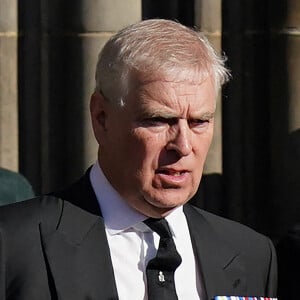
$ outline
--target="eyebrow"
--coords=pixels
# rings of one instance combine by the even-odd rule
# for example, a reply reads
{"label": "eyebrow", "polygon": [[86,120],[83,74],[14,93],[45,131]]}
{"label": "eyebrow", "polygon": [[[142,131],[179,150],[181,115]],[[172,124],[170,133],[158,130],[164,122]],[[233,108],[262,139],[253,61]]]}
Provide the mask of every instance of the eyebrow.
{"label": "eyebrow", "polygon": [[[140,115],[140,117],[141,119],[146,118],[154,118],[159,117],[169,119],[178,119],[182,118],[175,113],[167,111],[164,111],[160,109],[155,109],[152,111],[143,111]],[[205,113],[197,115],[196,113],[194,116],[190,116],[189,119],[198,119],[209,120],[214,118],[215,114],[214,112],[205,112]]]}
{"label": "eyebrow", "polygon": [[143,111],[141,115],[142,118],[154,118],[158,117],[169,118],[178,118],[178,115],[174,113],[166,111],[164,111],[160,109],[156,109],[152,111]]}
{"label": "eyebrow", "polygon": [[209,120],[214,118],[215,114],[215,112],[207,112],[201,115],[202,120],[203,119],[205,119]]}

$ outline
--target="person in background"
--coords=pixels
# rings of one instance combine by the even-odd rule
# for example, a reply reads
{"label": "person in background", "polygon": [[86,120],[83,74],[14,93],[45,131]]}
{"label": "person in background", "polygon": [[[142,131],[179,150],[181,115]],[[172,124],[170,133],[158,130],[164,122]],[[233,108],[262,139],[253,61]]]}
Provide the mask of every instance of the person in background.
{"label": "person in background", "polygon": [[0,299],[127,299],[184,299],[199,299],[204,300],[226,295],[275,297],[277,286],[276,255],[271,240],[245,226],[198,209],[187,203],[197,191],[200,182],[206,157],[213,135],[216,100],[221,85],[227,81],[229,76],[222,57],[218,56],[203,34],[173,21],[156,19],[142,21],[124,28],[109,40],[100,53],[96,69],[96,87],[90,102],[91,119],[95,137],[99,145],[98,157],[95,163],[78,182],[63,191],[0,209]]}
{"label": "person in background", "polygon": [[0,168],[0,205],[3,205],[20,201],[34,197],[34,193],[32,187],[28,181],[24,176],[19,173],[15,172],[2,168]]}

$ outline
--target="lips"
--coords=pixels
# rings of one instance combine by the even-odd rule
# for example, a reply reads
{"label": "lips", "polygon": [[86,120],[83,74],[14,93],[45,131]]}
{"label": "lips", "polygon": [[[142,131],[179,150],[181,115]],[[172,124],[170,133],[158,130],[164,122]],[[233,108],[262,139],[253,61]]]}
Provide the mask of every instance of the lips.
{"label": "lips", "polygon": [[176,189],[180,188],[184,186],[189,182],[190,176],[190,172],[186,170],[181,170],[170,168],[160,168],[156,170],[154,180],[156,186],[166,188],[176,188]]}
{"label": "lips", "polygon": [[186,170],[182,170],[166,169],[159,169],[154,173],[159,174],[163,174],[171,176],[180,176],[187,172]]}

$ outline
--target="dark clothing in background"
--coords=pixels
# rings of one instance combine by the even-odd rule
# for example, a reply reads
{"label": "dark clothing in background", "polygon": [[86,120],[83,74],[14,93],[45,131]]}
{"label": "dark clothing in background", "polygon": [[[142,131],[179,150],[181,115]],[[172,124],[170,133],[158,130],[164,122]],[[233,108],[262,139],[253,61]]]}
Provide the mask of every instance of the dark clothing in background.
{"label": "dark clothing in background", "polygon": [[278,296],[280,300],[298,300],[300,297],[300,223],[298,223],[279,243],[277,246],[278,261],[279,275]]}
{"label": "dark clothing in background", "polygon": [[20,174],[6,169],[0,168],[0,205],[3,205],[16,202],[34,197],[34,193],[32,188],[30,184],[24,176]]}

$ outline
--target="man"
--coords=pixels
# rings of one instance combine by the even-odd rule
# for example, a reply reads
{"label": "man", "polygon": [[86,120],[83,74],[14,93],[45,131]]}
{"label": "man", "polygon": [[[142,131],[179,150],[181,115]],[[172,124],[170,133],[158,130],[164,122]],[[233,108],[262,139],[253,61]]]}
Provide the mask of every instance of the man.
{"label": "man", "polygon": [[[0,279],[0,299],[16,299],[148,299],[148,264],[160,250],[160,237],[143,222],[150,217],[156,219],[165,218],[170,227],[168,241],[174,245],[182,260],[175,272],[174,279],[177,294],[170,299],[208,299],[220,295],[274,296],[276,288],[276,260],[272,244],[267,238],[243,226],[208,213],[186,204],[195,193],[201,179],[204,162],[212,139],[216,97],[221,84],[227,80],[228,72],[203,35],[172,21],[162,20],[146,20],[125,28],[109,40],[100,53],[96,73],[96,88],[90,103],[92,124],[99,147],[98,160],[81,180],[65,191],[3,208],[0,213],[1,242]],[[157,271],[159,285],[167,284],[166,271]]]}

